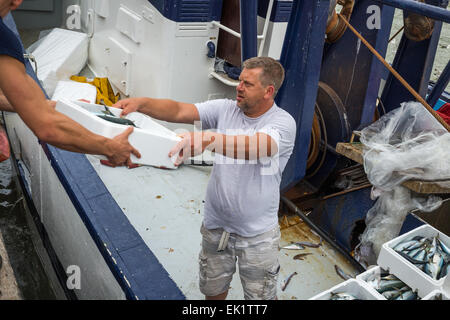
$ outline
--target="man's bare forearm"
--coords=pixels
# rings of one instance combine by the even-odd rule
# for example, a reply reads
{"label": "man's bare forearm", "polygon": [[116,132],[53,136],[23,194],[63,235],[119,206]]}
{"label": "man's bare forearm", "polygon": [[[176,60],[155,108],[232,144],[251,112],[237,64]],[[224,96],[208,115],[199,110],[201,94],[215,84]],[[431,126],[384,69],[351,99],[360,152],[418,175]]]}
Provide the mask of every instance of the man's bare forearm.
{"label": "man's bare forearm", "polygon": [[276,154],[278,151],[275,141],[268,135],[260,133],[251,136],[245,135],[227,135],[211,132],[203,132],[203,141],[206,141],[206,149],[223,155],[235,159],[256,160],[265,157],[269,157]]}
{"label": "man's bare forearm", "polygon": [[165,121],[172,122],[177,122],[177,116],[179,112],[179,105],[176,101],[168,99],[140,98],[141,100],[139,112],[149,115],[153,118]]}
{"label": "man's bare forearm", "polygon": [[1,92],[0,94],[0,111],[16,112],[15,111],[14,109],[7,99]]}

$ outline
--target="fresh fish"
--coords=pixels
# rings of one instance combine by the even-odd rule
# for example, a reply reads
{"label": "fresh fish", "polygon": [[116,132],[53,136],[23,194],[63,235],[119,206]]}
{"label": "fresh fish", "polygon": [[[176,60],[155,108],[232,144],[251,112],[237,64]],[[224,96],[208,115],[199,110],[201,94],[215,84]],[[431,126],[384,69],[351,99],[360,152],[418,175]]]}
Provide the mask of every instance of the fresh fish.
{"label": "fresh fish", "polygon": [[313,253],[300,253],[302,254],[298,254],[293,257],[294,260],[304,260],[305,257],[312,254]]}
{"label": "fresh fish", "polygon": [[353,278],[347,274],[340,268],[336,265],[335,266],[334,265],[335,269],[335,270],[338,275],[344,280],[347,280]]}
{"label": "fresh fish", "polygon": [[440,241],[438,237],[437,236],[436,241],[440,248],[445,254],[450,256],[450,248],[447,246],[441,241]]}
{"label": "fresh fish", "polygon": [[401,251],[405,250],[414,245],[418,243],[418,241],[414,240],[411,240],[407,241],[401,242],[394,247],[392,248],[396,251]]}
{"label": "fresh fish", "polygon": [[421,247],[425,245],[426,246],[428,241],[427,241],[428,239],[426,238],[424,238],[418,241],[416,241],[416,243],[410,246],[409,246],[405,249],[403,250],[406,250],[410,251]]}
{"label": "fresh fish", "polygon": [[402,294],[395,299],[397,300],[417,300],[417,293],[414,292],[410,289],[402,293],[400,293]]}
{"label": "fresh fish", "polygon": [[411,257],[411,258],[415,258],[420,252],[425,251],[425,246],[422,246],[420,247],[407,252],[407,255]]}
{"label": "fresh fish", "polygon": [[440,271],[444,264],[444,259],[439,252],[435,252],[435,253],[432,258],[428,263],[427,265],[430,272],[430,276],[434,279],[437,279],[438,281],[438,277],[440,273]]}
{"label": "fresh fish", "polygon": [[125,118],[119,118],[114,116],[106,115],[96,115],[99,117],[107,121],[119,124],[126,125],[130,125],[136,127],[136,126],[133,121],[130,120]]}
{"label": "fresh fish", "polygon": [[306,247],[317,248],[321,246],[321,243],[318,244],[306,241],[302,241],[304,242],[296,242],[294,243],[300,246]]}
{"label": "fresh fish", "polygon": [[381,293],[386,299],[390,300],[394,300],[400,296],[401,296],[402,292],[398,290],[389,290],[391,291],[386,291],[382,293]]}
{"label": "fresh fish", "polygon": [[406,240],[396,245],[394,249],[397,253],[428,275],[432,278],[437,280],[445,277],[448,273],[450,257],[450,250],[448,246],[440,240],[438,236],[425,238],[427,237],[416,236]]}
{"label": "fresh fish", "polygon": [[294,250],[301,250],[305,249],[305,247],[301,245],[296,244],[292,244],[287,246],[281,247],[281,249]]}
{"label": "fresh fish", "polygon": [[391,274],[388,274],[383,276],[380,278],[383,280],[399,280],[396,276]]}
{"label": "fresh fish", "polygon": [[395,290],[393,289],[399,290],[406,285],[400,280],[381,280],[378,288],[377,289],[378,292],[382,293],[386,291]]}
{"label": "fresh fish", "polygon": [[450,266],[449,261],[446,261],[442,267],[438,276],[438,279],[440,279],[446,276],[448,273],[450,269]]}
{"label": "fresh fish", "polygon": [[284,291],[289,283],[293,276],[297,275],[297,272],[293,272],[291,275],[286,278],[281,286],[281,290]]}
{"label": "fresh fish", "polygon": [[397,251],[400,255],[410,262],[414,264],[423,264],[427,262],[417,260],[408,256],[407,254],[401,251]]}
{"label": "fresh fish", "polygon": [[352,295],[351,295],[347,293],[335,293],[331,292],[330,295],[330,300],[358,300],[357,298]]}
{"label": "fresh fish", "polygon": [[426,257],[426,251],[427,250],[424,249],[420,250],[417,254],[412,257],[414,259],[420,261],[425,261]]}

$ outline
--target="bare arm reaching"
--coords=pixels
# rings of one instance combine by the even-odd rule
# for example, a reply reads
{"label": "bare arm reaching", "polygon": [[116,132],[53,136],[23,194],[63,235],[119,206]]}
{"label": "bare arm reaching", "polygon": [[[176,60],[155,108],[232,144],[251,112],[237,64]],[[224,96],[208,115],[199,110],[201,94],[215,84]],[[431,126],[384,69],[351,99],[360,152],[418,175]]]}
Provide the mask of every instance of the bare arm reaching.
{"label": "bare arm reaching", "polygon": [[158,99],[146,98],[133,98],[121,100],[112,106],[114,107],[123,109],[121,116],[137,111],[148,115],[156,119],[171,122],[192,124],[196,121],[200,120],[199,114],[195,105],[167,99]]}
{"label": "bare arm reaching", "polygon": [[46,99],[42,91],[32,78],[27,74],[22,63],[15,59],[4,55],[0,55],[0,86],[9,102],[25,123],[39,139],[60,148],[71,151],[83,153],[105,155],[113,165],[131,164],[130,157],[131,153],[140,158],[139,152],[130,145],[128,141],[128,137],[131,133],[133,129],[129,128],[113,139],[109,139],[92,133],[74,121],[62,114],[56,111]]}

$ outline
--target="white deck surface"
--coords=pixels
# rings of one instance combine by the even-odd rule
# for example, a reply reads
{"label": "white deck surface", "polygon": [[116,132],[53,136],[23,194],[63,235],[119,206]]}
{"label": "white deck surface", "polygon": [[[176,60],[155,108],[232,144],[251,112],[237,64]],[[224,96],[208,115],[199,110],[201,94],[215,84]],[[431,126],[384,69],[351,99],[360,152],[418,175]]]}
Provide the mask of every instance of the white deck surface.
{"label": "white deck surface", "polygon": [[[198,288],[198,256],[201,246],[200,228],[203,217],[203,203],[211,167],[203,167],[183,166],[176,170],[163,170],[146,166],[133,169],[122,167],[113,168],[101,165],[95,156],[87,156],[108,189],[131,223],[188,299],[204,299]],[[321,248],[308,248],[302,251],[294,250],[280,250],[281,269],[278,284],[278,299],[307,299],[343,281],[335,272],[334,265],[336,264],[349,274],[356,275],[353,267],[325,242]],[[315,236],[303,222],[290,218],[289,227],[282,226],[282,235],[281,246],[294,240],[318,242],[319,238]],[[243,292],[238,274],[234,275],[228,299],[243,299]],[[280,286],[283,280],[295,270],[298,274],[292,278],[286,290],[281,292]],[[294,255],[307,252],[314,253],[303,260],[293,260]]]}

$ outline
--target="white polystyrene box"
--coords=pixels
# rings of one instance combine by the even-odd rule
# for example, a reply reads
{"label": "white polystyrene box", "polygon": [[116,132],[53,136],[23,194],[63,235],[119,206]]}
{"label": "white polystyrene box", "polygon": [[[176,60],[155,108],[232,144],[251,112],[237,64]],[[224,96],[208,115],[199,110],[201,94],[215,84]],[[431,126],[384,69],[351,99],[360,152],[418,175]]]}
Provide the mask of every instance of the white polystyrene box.
{"label": "white polystyrene box", "polygon": [[335,286],[328,290],[322,292],[316,295],[308,300],[329,300],[331,296],[331,293],[347,293],[351,295],[360,300],[387,300],[382,297],[381,298],[377,295],[373,294],[369,289],[366,284],[355,279],[350,279]]}
{"label": "white polystyrene box", "polygon": [[[374,274],[378,274],[379,275],[384,270],[379,266],[373,266],[373,267],[358,275],[356,277],[357,280],[366,284],[369,291],[371,291],[374,295],[378,296],[381,300],[388,300],[380,293],[368,283],[369,279],[371,279]],[[421,298],[421,297],[418,293],[419,298]]]}
{"label": "white polystyrene box", "polygon": [[53,96],[58,80],[69,80],[70,76],[78,74],[84,67],[88,58],[88,37],[86,34],[69,30],[55,28],[45,37],[39,45],[32,53],[36,60],[37,64],[37,77],[42,81],[44,89],[49,96]]}
{"label": "white polystyrene box", "polygon": [[366,281],[373,275],[376,274],[380,274],[381,270],[380,266],[375,266],[358,275],[354,278],[359,281],[366,284],[367,290],[371,292],[373,295],[378,297],[378,299],[383,300],[388,300],[374,288]]}
{"label": "white polystyrene box", "polygon": [[[139,159],[131,154],[132,163],[176,169],[174,165],[177,155],[173,155],[172,158],[167,157],[169,152],[181,139],[172,131],[155,122],[149,117],[141,113],[136,112],[126,116],[125,118],[132,120],[137,126],[131,134],[128,139],[131,145],[139,151],[141,155]],[[72,102],[65,99],[57,101],[56,110],[64,114],[94,133],[108,138],[112,138],[123,132],[128,126],[114,123],[107,121],[96,116],[94,112],[99,113],[103,111],[105,106],[80,102]],[[119,116],[122,110],[117,108],[109,107],[109,109],[114,115]]]}
{"label": "white polystyrene box", "polygon": [[59,81],[52,97],[52,100],[56,101],[62,99],[66,99],[72,101],[76,101],[82,99],[89,101],[91,104],[96,102],[97,91],[96,87],[90,84],[86,83],[82,83],[74,81],[69,80],[67,81]]}
{"label": "white polystyrene box", "polygon": [[450,246],[450,238],[438,230],[427,224],[426,224],[383,244],[377,261],[377,264],[381,267],[397,277],[414,290],[417,290],[419,296],[424,297],[434,290],[440,290],[445,287],[444,283],[448,275],[438,280],[433,279],[424,272],[401,256],[396,252],[392,248],[401,242],[407,239],[415,236],[434,237],[439,235],[439,238],[445,245]]}
{"label": "white polystyrene box", "polygon": [[450,300],[450,296],[448,295],[444,292],[440,290],[435,290],[431,292],[421,300],[440,300],[438,299],[446,300]]}

